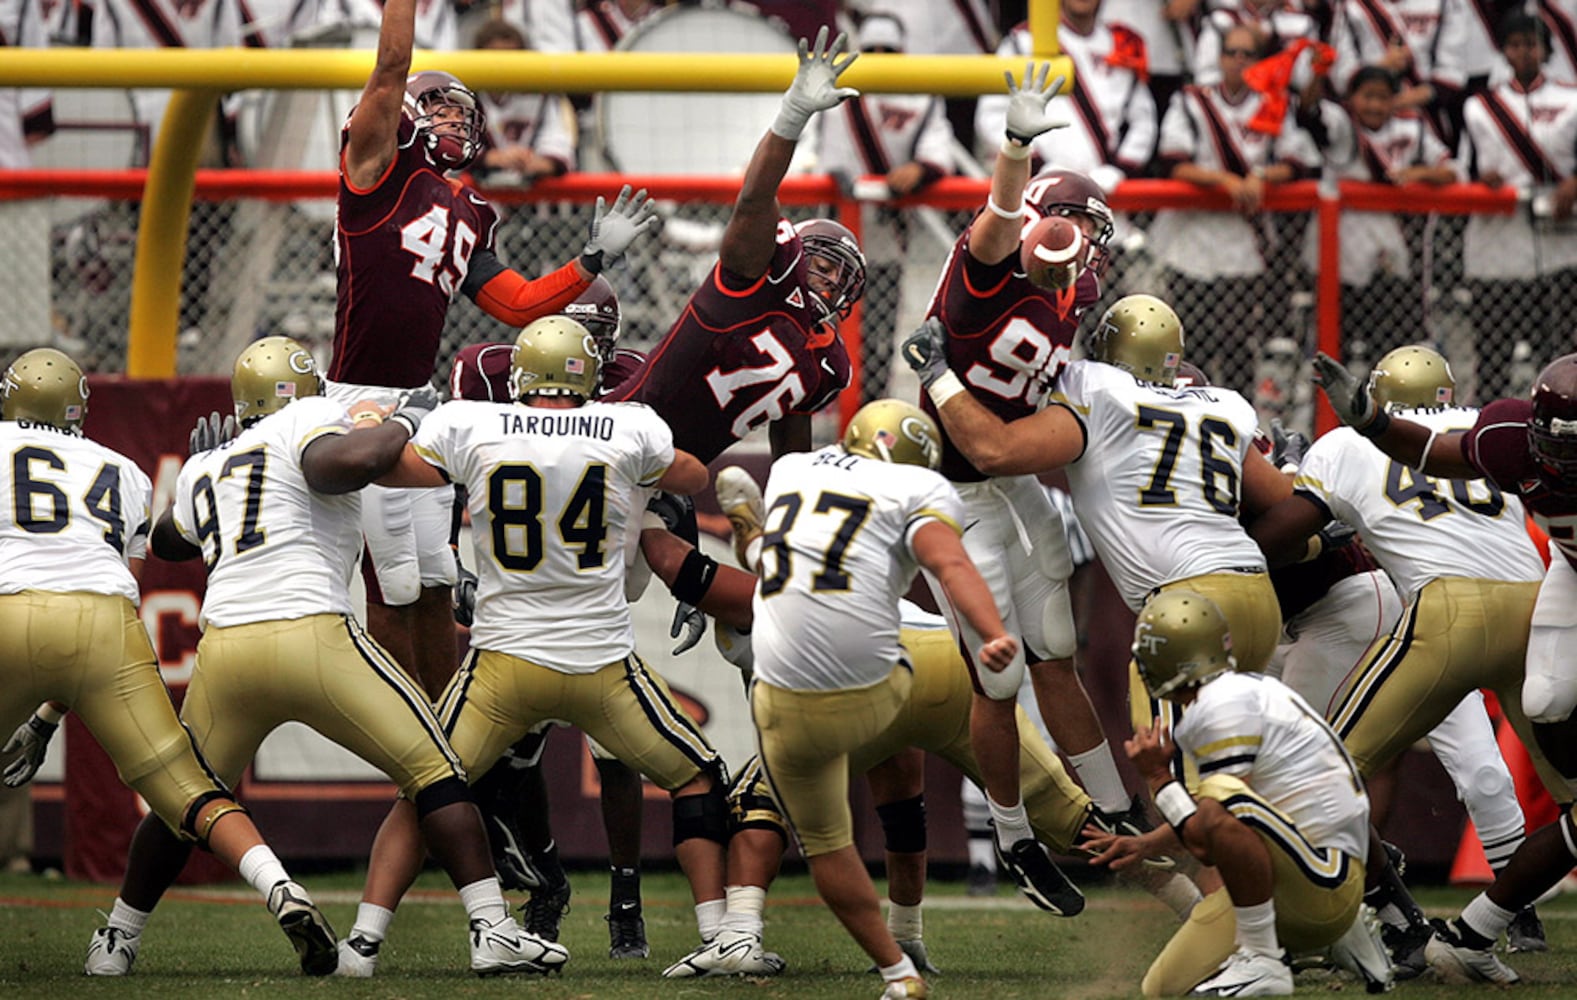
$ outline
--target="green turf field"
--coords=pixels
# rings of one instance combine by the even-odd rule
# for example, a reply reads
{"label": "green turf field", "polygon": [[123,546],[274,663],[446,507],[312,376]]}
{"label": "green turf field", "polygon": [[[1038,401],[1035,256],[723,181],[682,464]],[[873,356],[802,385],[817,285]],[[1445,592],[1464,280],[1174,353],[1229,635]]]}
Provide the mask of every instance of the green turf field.
{"label": "green turf field", "polygon": [[[87,941],[114,897],[113,887],[0,875],[0,996],[269,997],[435,998],[509,996],[595,1000],[630,998],[876,998],[880,984],[832,917],[819,905],[806,876],[786,876],[775,888],[767,907],[767,945],[788,959],[788,971],[777,980],[661,980],[660,970],[696,944],[692,911],[682,881],[672,873],[646,876],[646,916],[653,958],[615,963],[606,957],[606,875],[599,872],[572,873],[575,892],[562,939],[573,955],[567,971],[559,977],[479,981],[468,973],[463,911],[439,875],[429,873],[401,910],[375,981],[307,980],[295,973],[294,954],[259,902],[241,885],[178,890],[163,902],[145,933],[135,975],[125,980],[88,980],[79,973]],[[1169,932],[1170,916],[1148,897],[1098,884],[1087,888],[1091,904],[1078,919],[1053,919],[1002,889],[994,899],[967,899],[959,882],[934,884],[925,917],[926,940],[942,974],[932,977],[934,997],[947,998],[1050,998],[1069,1000],[1135,996],[1141,974]],[[1511,957],[1524,979],[1520,996],[1577,997],[1577,896],[1541,906],[1553,952]],[[304,878],[341,935],[351,924],[360,878],[347,874]],[[1299,996],[1364,996],[1358,984],[1316,972],[1299,975]],[[1422,890],[1420,900],[1433,915],[1449,915],[1471,896],[1468,890]],[[1454,987],[1421,981],[1399,985],[1397,993],[1418,998],[1473,995],[1486,987]]]}

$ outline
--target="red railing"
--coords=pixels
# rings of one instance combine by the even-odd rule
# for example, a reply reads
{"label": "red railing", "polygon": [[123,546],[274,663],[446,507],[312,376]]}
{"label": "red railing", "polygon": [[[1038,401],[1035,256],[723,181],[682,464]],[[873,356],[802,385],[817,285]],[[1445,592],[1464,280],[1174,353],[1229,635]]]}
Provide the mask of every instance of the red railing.
{"label": "red railing", "polygon": [[[1317,216],[1320,256],[1316,290],[1319,350],[1341,356],[1338,217],[1342,211],[1373,211],[1412,214],[1511,214],[1517,207],[1517,194],[1510,188],[1493,189],[1480,185],[1406,186],[1344,182],[1327,198],[1316,182],[1306,181],[1268,187],[1263,209],[1274,212],[1312,212]],[[483,188],[489,198],[501,204],[591,201],[629,183],[662,199],[728,204],[738,195],[738,177],[648,177],[611,174],[573,174],[536,183],[530,187]],[[337,181],[331,172],[220,170],[198,170],[194,198],[215,202],[244,198],[279,201],[334,197]],[[0,171],[0,201],[65,196],[140,200],[148,171],[37,171]],[[1230,211],[1234,207],[1224,192],[1175,181],[1129,181],[1115,190],[1110,203],[1118,210],[1196,209]],[[844,196],[831,177],[798,176],[785,179],[779,190],[779,202],[790,206],[833,205],[838,220],[860,236],[860,203]],[[895,201],[894,205],[969,211],[983,204],[989,185],[983,180],[948,177],[916,196]],[[861,317],[858,306],[844,330],[854,370],[850,388],[839,402],[845,423],[857,407],[861,380]],[[1322,401],[1316,422],[1321,432],[1334,425],[1334,417]]]}

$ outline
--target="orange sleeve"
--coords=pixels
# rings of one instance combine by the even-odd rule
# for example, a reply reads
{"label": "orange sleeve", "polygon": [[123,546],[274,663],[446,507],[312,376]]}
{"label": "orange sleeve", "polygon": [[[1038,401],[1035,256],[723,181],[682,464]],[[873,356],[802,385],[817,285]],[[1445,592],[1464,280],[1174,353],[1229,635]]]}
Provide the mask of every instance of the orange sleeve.
{"label": "orange sleeve", "polygon": [[538,318],[557,313],[574,300],[589,286],[591,279],[582,277],[575,260],[535,280],[528,280],[516,271],[506,268],[483,284],[475,296],[476,304],[494,318],[517,327],[522,327]]}

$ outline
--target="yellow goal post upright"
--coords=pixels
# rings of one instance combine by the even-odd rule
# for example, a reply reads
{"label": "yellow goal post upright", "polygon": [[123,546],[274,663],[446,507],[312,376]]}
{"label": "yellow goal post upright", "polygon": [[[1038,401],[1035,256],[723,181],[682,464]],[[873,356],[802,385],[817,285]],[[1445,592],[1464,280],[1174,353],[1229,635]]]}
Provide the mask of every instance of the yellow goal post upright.
{"label": "yellow goal post upright", "polygon": [[[255,89],[360,89],[372,69],[374,51],[257,50],[249,48],[120,50],[10,48],[0,63],[0,87],[35,86],[57,88],[173,88],[151,158],[138,229],[132,284],[126,374],[132,378],[171,378],[177,374],[176,340],[187,230],[200,150],[218,96],[231,91]],[[543,53],[457,50],[414,54],[412,71],[442,67],[478,90],[568,93],[607,91],[773,93],[785,90],[796,69],[790,56],[677,53]],[[1022,59],[991,56],[866,55],[839,81],[867,93],[927,93],[953,97],[1001,93],[1004,72],[1023,73]],[[1028,0],[1033,59],[1054,61],[1052,75],[1072,80],[1072,62],[1061,55],[1055,39],[1061,0]]]}

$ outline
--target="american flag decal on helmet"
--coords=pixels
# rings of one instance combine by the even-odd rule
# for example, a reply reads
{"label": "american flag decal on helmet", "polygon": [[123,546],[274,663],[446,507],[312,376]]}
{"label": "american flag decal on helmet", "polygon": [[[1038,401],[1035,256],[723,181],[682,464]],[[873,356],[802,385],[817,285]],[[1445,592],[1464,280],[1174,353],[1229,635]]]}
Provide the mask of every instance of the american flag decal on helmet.
{"label": "american flag decal on helmet", "polygon": [[897,443],[897,437],[889,429],[881,428],[876,431],[874,436],[875,442],[880,448],[891,450]]}
{"label": "american flag decal on helmet", "polygon": [[585,366],[583,359],[575,357],[571,357],[565,359],[565,369],[566,373],[574,375],[584,374]]}
{"label": "american flag decal on helmet", "polygon": [[294,398],[296,395],[297,387],[295,381],[276,381],[274,389],[274,394],[275,398]]}

